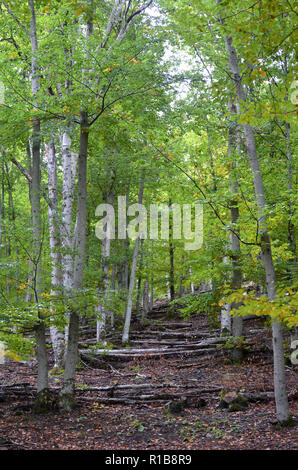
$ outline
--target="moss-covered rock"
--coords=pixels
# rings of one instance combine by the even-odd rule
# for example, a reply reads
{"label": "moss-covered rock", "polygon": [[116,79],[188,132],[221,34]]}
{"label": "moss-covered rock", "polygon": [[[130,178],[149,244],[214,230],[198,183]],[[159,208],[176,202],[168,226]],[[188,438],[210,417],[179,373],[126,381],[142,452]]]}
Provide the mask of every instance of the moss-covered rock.
{"label": "moss-covered rock", "polygon": [[219,408],[226,409],[231,412],[236,411],[242,411],[246,409],[248,405],[248,399],[241,394],[234,391],[222,391],[220,398]]}
{"label": "moss-covered rock", "polygon": [[184,409],[187,405],[187,399],[185,398],[180,399],[182,400],[173,400],[168,404],[167,409],[166,411],[171,413],[172,414],[178,414],[182,413]]}
{"label": "moss-covered rock", "polygon": [[78,406],[77,402],[75,398],[72,394],[65,393],[61,393],[58,398],[58,406],[60,411],[63,411],[70,412]]}
{"label": "moss-covered rock", "polygon": [[206,406],[207,404],[206,400],[204,398],[198,397],[196,400],[196,407],[198,408],[202,408]]}
{"label": "moss-covered rock", "polygon": [[43,414],[47,413],[51,411],[55,408],[56,404],[56,399],[48,388],[47,388],[37,393],[34,403],[33,408],[33,412],[37,414]]}

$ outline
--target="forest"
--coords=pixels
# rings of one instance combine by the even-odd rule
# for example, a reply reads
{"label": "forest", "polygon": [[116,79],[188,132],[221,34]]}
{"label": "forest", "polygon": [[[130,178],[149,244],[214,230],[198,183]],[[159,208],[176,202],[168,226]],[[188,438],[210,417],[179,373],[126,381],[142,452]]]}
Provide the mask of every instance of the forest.
{"label": "forest", "polygon": [[294,0],[41,0],[0,0],[0,450],[249,450],[297,450],[297,403],[298,325],[296,228],[297,161],[296,157],[298,88],[297,71],[297,11]]}

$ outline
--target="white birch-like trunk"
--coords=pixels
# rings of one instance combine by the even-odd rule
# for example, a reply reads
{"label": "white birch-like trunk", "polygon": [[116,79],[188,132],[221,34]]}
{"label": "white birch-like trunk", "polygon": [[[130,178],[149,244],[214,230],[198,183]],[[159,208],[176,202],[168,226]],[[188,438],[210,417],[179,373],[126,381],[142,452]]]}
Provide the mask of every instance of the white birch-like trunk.
{"label": "white birch-like trunk", "polygon": [[230,336],[231,334],[232,329],[232,325],[230,313],[230,304],[226,304],[222,306],[221,313],[221,335],[224,336]]}
{"label": "white birch-like trunk", "polygon": [[[221,311],[221,335],[224,336],[230,336],[232,332],[232,322],[230,314],[231,307],[230,309],[230,304],[227,303],[222,306]],[[225,256],[222,263],[227,264],[228,260]]]}
{"label": "white birch-like trunk", "polygon": [[[63,176],[62,191],[62,222],[61,231],[62,251],[63,281],[64,295],[68,296],[72,294],[73,284],[73,262],[74,240],[73,232],[72,228],[73,208],[75,184],[76,169],[77,163],[77,155],[71,152],[71,144],[70,131],[68,128],[63,134],[61,139],[62,161]],[[65,329],[65,340],[67,343],[68,333],[68,325]],[[69,311],[66,315],[69,321]]]}
{"label": "white birch-like trunk", "polygon": [[[61,252],[60,249],[60,235],[58,211],[58,199],[57,176],[57,167],[55,147],[54,137],[50,142],[45,144],[48,178],[48,195],[51,203],[48,208],[49,229],[50,252],[52,269],[51,276],[51,297],[55,297],[62,294]],[[51,339],[54,355],[54,367],[60,369],[63,367],[64,346],[64,333],[54,324],[50,326]],[[55,304],[54,302],[51,309],[55,310]],[[52,319],[53,323],[56,320]]]}

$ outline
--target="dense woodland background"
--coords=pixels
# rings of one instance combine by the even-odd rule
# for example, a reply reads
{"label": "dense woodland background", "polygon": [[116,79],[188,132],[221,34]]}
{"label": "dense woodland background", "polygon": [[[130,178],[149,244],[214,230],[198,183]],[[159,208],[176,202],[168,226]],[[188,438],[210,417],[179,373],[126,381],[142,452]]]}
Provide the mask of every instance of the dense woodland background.
{"label": "dense woodland background", "polygon": [[[18,367],[25,363],[33,375],[33,408],[36,413],[53,411],[53,395],[56,409],[74,413],[78,404],[76,385],[78,367],[94,367],[109,357],[120,360],[126,354],[160,359],[172,344],[172,356],[181,354],[188,341],[183,330],[196,331],[201,342],[192,345],[191,352],[207,347],[228,352],[228,364],[232,369],[245,363],[253,335],[245,325],[255,320],[261,344],[272,333],[272,342],[268,344],[272,364],[266,372],[271,377],[276,419],[281,426],[293,423],[294,408],[289,407],[289,371],[295,375],[297,340],[297,257],[295,240],[297,165],[294,143],[297,135],[296,24],[297,13],[291,0],[234,1],[220,0],[83,1],[73,0],[0,1],[0,147],[0,326],[3,410],[10,383],[5,383],[7,362],[14,370],[13,382],[18,381]],[[96,209],[101,203],[113,205],[117,215],[119,196],[125,196],[127,206],[137,203],[163,205],[169,209],[169,237],[153,239],[140,237],[120,239],[117,216],[115,239],[96,237],[96,226],[104,214]],[[177,204],[203,205],[203,244],[199,250],[186,249],[185,240],[174,238],[173,209]],[[174,328],[176,333],[162,339],[158,331],[137,344],[133,342],[135,330],[155,332],[156,314],[162,331]],[[222,407],[230,407],[231,399],[223,404],[227,388],[221,394]],[[59,375],[59,387],[53,387],[52,377]],[[174,402],[186,405],[179,394]]]}

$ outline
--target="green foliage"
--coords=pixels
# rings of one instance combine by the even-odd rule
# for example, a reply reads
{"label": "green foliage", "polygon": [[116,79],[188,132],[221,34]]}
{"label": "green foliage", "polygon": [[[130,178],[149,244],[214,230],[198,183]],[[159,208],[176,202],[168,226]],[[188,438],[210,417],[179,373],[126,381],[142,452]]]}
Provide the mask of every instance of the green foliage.
{"label": "green foliage", "polygon": [[184,426],[180,428],[179,433],[184,441],[192,441],[198,439],[202,436],[208,437],[212,439],[225,440],[230,433],[239,433],[239,427],[233,423],[226,419],[221,418],[213,422],[207,423],[203,423],[197,420],[192,422],[186,421],[182,421]]}
{"label": "green foliage", "polygon": [[227,299],[228,302],[241,302],[244,303],[236,309],[231,310],[231,316],[240,316],[253,315],[266,316],[284,323],[289,329],[298,324],[298,308],[297,291],[292,290],[292,288],[279,288],[277,298],[270,300],[265,296],[263,295],[257,299],[254,294],[248,294],[242,289],[236,291],[230,295]]}
{"label": "green foliage", "polygon": [[251,348],[250,347],[243,336],[239,337],[228,337],[223,344],[218,345],[217,348],[221,350],[233,350],[238,349],[242,351],[247,351]]}
{"label": "green foliage", "polygon": [[220,311],[218,306],[218,302],[220,297],[219,291],[212,290],[212,291],[200,294],[191,294],[183,298],[183,300],[177,299],[171,302],[170,305],[173,309],[176,305],[181,307],[181,301],[186,306],[179,309],[179,315],[186,320],[190,318],[194,314],[203,313],[207,313],[209,317],[211,325],[216,326],[217,317]]}

